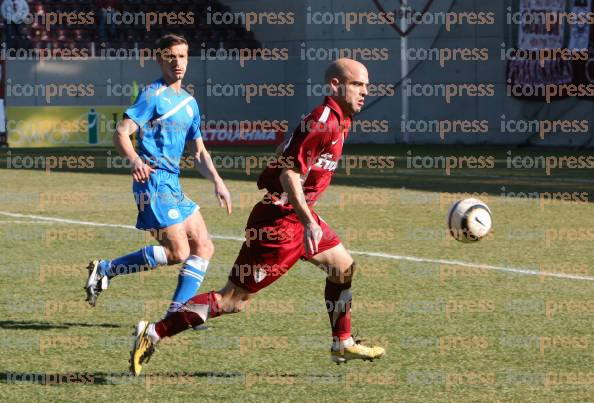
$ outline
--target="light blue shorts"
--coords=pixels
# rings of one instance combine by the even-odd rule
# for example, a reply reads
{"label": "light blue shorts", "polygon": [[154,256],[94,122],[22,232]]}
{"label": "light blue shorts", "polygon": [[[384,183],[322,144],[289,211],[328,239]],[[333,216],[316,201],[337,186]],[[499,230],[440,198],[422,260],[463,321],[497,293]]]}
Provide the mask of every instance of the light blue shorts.
{"label": "light blue shorts", "polygon": [[178,175],[158,168],[154,173],[151,174],[148,181],[144,183],[133,182],[133,191],[136,203],[139,211],[137,219],[136,228],[143,230],[158,229],[162,229],[172,225],[182,223],[200,207],[185,195],[181,188]]}

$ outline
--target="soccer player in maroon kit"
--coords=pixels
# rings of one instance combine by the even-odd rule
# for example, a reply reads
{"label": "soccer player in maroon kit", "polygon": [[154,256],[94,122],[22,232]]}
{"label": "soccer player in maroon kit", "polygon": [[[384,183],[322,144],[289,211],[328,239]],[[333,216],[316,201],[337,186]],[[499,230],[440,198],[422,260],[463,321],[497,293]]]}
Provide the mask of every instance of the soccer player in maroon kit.
{"label": "soccer player in maroon kit", "polygon": [[351,281],[355,268],[355,262],[333,230],[311,208],[328,185],[341,157],[344,142],[351,124],[351,116],[361,111],[369,84],[367,69],[359,62],[349,59],[339,59],[331,64],[326,71],[325,80],[331,94],[305,118],[279,149],[282,167],[266,167],[258,181],[258,187],[268,191],[263,200],[253,207],[246,226],[246,241],[244,242],[224,288],[217,292],[213,291],[197,295],[188,301],[176,312],[156,323],[141,321],[136,325],[135,340],[130,359],[131,370],[136,376],[141,372],[143,362],[148,361],[160,339],[173,336],[185,330],[202,325],[207,320],[221,315],[242,311],[256,293],[283,276],[301,257],[327,271],[325,295],[333,338],[331,357],[337,364],[353,359],[373,360],[385,354],[383,347],[367,347],[355,341],[351,334]]}

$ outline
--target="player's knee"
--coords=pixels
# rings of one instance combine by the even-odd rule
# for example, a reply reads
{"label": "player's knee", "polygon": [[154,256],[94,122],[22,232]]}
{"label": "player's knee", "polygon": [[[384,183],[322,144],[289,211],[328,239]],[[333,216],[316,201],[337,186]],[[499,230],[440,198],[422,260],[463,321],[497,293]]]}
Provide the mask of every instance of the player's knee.
{"label": "player's knee", "polygon": [[228,282],[226,286],[221,290],[218,293],[220,297],[216,299],[224,312],[228,313],[241,312],[247,309],[249,302],[251,298],[252,294],[244,290],[230,282]]}
{"label": "player's knee", "polygon": [[356,263],[353,261],[351,265],[345,268],[339,269],[335,271],[330,271],[328,276],[330,280],[336,283],[342,284],[346,283],[351,282],[355,272],[356,268]]}
{"label": "player's knee", "polygon": [[187,246],[179,246],[171,250],[170,248],[168,251],[168,263],[170,264],[174,264],[181,263],[187,260],[190,254],[190,248]]}
{"label": "player's knee", "polygon": [[208,260],[210,260],[214,254],[215,249],[214,245],[212,241],[208,239],[204,240],[202,240],[198,245],[198,255],[203,257]]}
{"label": "player's knee", "polygon": [[340,273],[340,277],[341,283],[346,283],[351,282],[355,272],[356,268],[356,264],[353,260],[352,264]]}
{"label": "player's knee", "polygon": [[223,312],[228,313],[235,313],[242,312],[246,310],[249,303],[249,299],[243,299],[235,297],[227,298],[223,296],[219,303],[221,308]]}
{"label": "player's knee", "polygon": [[214,245],[212,241],[208,239],[201,240],[196,240],[191,243],[191,251],[190,249],[191,254],[199,256],[207,260],[210,260],[214,254],[215,249]]}
{"label": "player's knee", "polygon": [[353,278],[355,273],[356,269],[357,266],[355,261],[353,261],[349,268],[348,268],[346,273],[348,276],[350,281]]}

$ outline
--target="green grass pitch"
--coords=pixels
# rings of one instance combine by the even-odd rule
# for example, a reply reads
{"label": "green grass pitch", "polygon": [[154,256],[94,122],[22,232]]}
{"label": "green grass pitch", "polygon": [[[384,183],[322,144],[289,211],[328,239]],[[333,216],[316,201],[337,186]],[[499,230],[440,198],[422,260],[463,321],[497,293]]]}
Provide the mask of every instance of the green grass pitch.
{"label": "green grass pitch", "polygon": [[[562,194],[592,200],[594,190],[591,169],[517,169],[508,166],[507,148],[460,148],[349,146],[344,153],[350,156],[394,156],[394,167],[372,168],[364,164],[347,172],[343,165],[315,210],[340,233],[348,249],[362,253],[354,254],[359,266],[353,285],[353,326],[362,339],[385,346],[388,354],[381,360],[337,366],[329,360],[328,321],[323,300],[324,274],[301,261],[286,276],[260,294],[246,312],[214,319],[205,331],[190,331],[162,343],[139,379],[126,374],[132,327],[139,319],[160,319],[176,284],[177,267],[164,267],[152,272],[116,278],[93,310],[84,303],[85,265],[93,258],[111,258],[139,249],[148,241],[144,234],[133,229],[48,221],[33,216],[129,226],[135,224],[136,210],[131,193],[131,178],[126,169],[106,169],[106,149],[56,150],[5,150],[0,152],[0,384],[0,401],[334,401],[338,402],[415,401],[591,401],[594,391],[593,285],[594,267],[594,204],[580,200],[568,202],[506,197],[516,193]],[[186,193],[200,205],[211,234],[221,237],[241,237],[250,209],[262,194],[255,186],[258,169],[248,175],[241,169],[224,167],[220,170],[234,196],[234,214],[229,217],[215,204],[211,184],[186,169],[181,182]],[[493,210],[494,230],[489,238],[475,244],[460,244],[447,237],[444,227],[446,211],[458,192],[479,193]],[[429,169],[407,165],[408,156],[474,155],[492,155],[497,163],[490,169]],[[94,157],[94,169],[7,169],[16,156],[45,157],[82,154]],[[241,244],[237,240],[214,238],[216,252],[201,290],[217,289],[223,285]],[[265,155],[270,149],[219,149],[212,149],[213,156]],[[575,150],[559,151],[513,149],[511,154],[526,156],[576,154]],[[558,277],[512,273],[509,268],[558,273]],[[450,261],[475,263],[459,267]]]}

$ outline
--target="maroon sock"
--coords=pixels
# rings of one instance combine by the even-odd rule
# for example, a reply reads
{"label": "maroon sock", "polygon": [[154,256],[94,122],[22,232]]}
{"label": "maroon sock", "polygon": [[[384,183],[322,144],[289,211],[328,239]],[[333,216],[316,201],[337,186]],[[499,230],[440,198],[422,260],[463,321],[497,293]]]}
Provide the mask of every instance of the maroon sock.
{"label": "maroon sock", "polygon": [[165,318],[155,324],[155,331],[161,338],[173,336],[189,328],[201,325],[209,318],[213,318],[222,315],[221,306],[216,302],[215,291],[201,294],[195,296],[189,300],[176,312],[172,313]]}
{"label": "maroon sock", "polygon": [[351,282],[349,282],[342,284],[333,283],[328,279],[326,280],[325,295],[326,305],[332,330],[332,335],[335,340],[347,340],[351,335],[351,305],[352,295],[350,290],[351,286]]}

